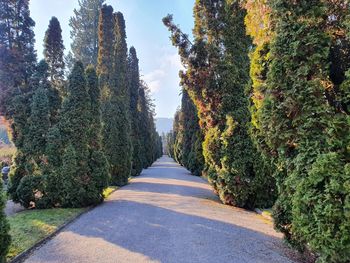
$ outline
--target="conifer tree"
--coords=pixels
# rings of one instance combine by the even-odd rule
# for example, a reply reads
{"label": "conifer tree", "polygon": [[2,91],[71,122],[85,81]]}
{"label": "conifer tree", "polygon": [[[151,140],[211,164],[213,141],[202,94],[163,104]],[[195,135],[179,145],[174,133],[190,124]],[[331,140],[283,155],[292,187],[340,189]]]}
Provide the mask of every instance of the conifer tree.
{"label": "conifer tree", "polygon": [[43,87],[39,87],[35,92],[32,99],[31,110],[31,114],[29,120],[29,130],[26,136],[26,140],[27,140],[25,145],[27,149],[27,153],[32,157],[33,157],[38,163],[45,153],[47,140],[47,134],[49,129],[51,125],[50,120],[50,114],[49,101],[47,91]]}
{"label": "conifer tree", "polygon": [[92,65],[97,66],[99,43],[98,34],[99,16],[100,10],[105,0],[80,0],[79,3],[79,8],[74,10],[74,16],[70,18],[71,34],[72,41],[71,48],[73,55],[74,59],[81,61],[85,67],[91,64]]}
{"label": "conifer tree", "polygon": [[182,137],[182,146],[181,163],[191,171],[194,175],[200,175],[204,167],[204,159],[202,151],[202,145],[203,139],[201,131],[200,132],[199,121],[197,115],[197,111],[185,88],[183,90],[181,112],[181,120],[183,136]]}
{"label": "conifer tree", "polygon": [[[241,6],[240,1],[204,1],[198,0],[195,5],[194,12],[195,21],[194,36],[194,43],[190,42],[188,37],[172,22],[172,15],[163,19],[164,24],[168,27],[172,34],[173,44],[178,47],[181,58],[187,69],[187,73],[181,73],[182,81],[198,110],[199,122],[204,134],[203,152],[206,168],[205,172],[224,203],[244,207],[254,207],[259,199],[262,206],[269,206],[275,197],[269,183],[270,179],[260,172],[256,163],[257,156],[249,134],[250,114],[248,108],[248,100],[245,94],[245,89],[249,81],[249,61],[248,54],[251,44],[249,39],[246,35],[244,23],[245,12]],[[263,200],[260,200],[263,193],[268,193]],[[258,188],[262,184],[267,187]]]}
{"label": "conifer tree", "polygon": [[140,128],[141,140],[142,150],[141,148],[142,155],[141,153],[142,158],[143,168],[147,168],[152,165],[154,160],[153,151],[153,139],[152,137],[154,124],[152,115],[153,117],[152,107],[149,96],[149,90],[146,83],[142,82],[139,91],[139,103],[138,107],[140,112]]}
{"label": "conifer tree", "polygon": [[[36,52],[34,48],[34,44],[35,42],[33,28],[35,26],[35,22],[31,19],[29,9],[29,0],[13,1],[7,0],[1,2],[0,11],[0,92],[0,106],[1,114],[11,120],[16,111],[12,102],[11,99],[20,94],[22,96],[30,91],[29,83],[32,75],[35,69],[36,61]],[[17,127],[17,131],[21,130],[23,127]],[[25,105],[29,108],[30,103]]]}
{"label": "conifer tree", "polygon": [[136,176],[140,174],[143,167],[142,163],[141,148],[141,143],[140,132],[139,128],[141,124],[140,113],[138,108],[138,104],[140,84],[139,62],[137,56],[135,47],[131,47],[129,53],[128,63],[129,67],[128,72],[129,76],[130,98],[130,109],[132,140],[133,151],[132,168],[131,175]]}
{"label": "conifer tree", "polygon": [[98,52],[98,58],[97,73],[99,77],[102,91],[102,97],[103,101],[109,99],[111,94],[110,79],[112,72],[113,68],[112,67],[113,63],[112,58],[113,58],[114,28],[115,22],[113,16],[113,8],[108,5],[103,5],[100,11],[99,19],[98,32],[99,47]]}
{"label": "conifer tree", "polygon": [[9,225],[7,221],[6,216],[4,212],[5,204],[5,199],[3,191],[1,186],[0,191],[0,262],[6,262],[6,258],[7,254],[10,244],[11,238],[9,234]]}
{"label": "conifer tree", "polygon": [[49,76],[51,83],[54,87],[60,91],[61,95],[65,94],[63,89],[64,73],[65,66],[64,57],[64,48],[62,36],[62,32],[60,24],[56,17],[52,17],[49,23],[49,25],[45,35],[44,44],[44,56],[49,68]]}
{"label": "conifer tree", "polygon": [[92,180],[95,185],[94,185],[101,194],[108,185],[109,181],[109,168],[107,159],[102,149],[102,141],[101,108],[101,93],[99,88],[97,75],[95,70],[91,65],[86,69],[87,89],[90,99],[90,107],[89,111],[90,119],[88,139],[89,143],[90,157],[89,163],[92,176]]}
{"label": "conifer tree", "polygon": [[113,110],[116,114],[113,125],[117,126],[118,134],[115,140],[115,144],[111,145],[107,139],[104,143],[105,147],[113,148],[110,150],[114,152],[115,159],[110,163],[111,169],[111,180],[113,184],[121,186],[127,184],[131,171],[132,147],[130,134],[131,128],[129,112],[130,104],[130,94],[127,76],[127,50],[125,26],[125,21],[123,15],[119,12],[114,14],[115,24],[115,38],[114,47],[113,68],[114,72],[111,80],[112,90],[110,107],[116,107]]}
{"label": "conifer tree", "polygon": [[83,126],[89,125],[91,120],[90,111],[90,99],[87,88],[83,65],[78,61],[74,67],[72,72],[69,77],[68,94],[66,99],[63,104],[61,120],[59,124],[61,136],[65,147],[62,163],[62,169],[59,170],[61,181],[60,200],[62,207],[82,207],[98,203],[102,200],[102,190],[97,187],[97,183],[93,180],[94,176],[91,172],[89,165],[90,158],[89,149],[89,129],[82,129]]}
{"label": "conifer tree", "polygon": [[[349,243],[343,238],[349,230],[349,221],[343,208],[348,206],[349,191],[343,187],[349,179],[347,154],[345,148],[349,141],[348,115],[342,110],[341,95],[337,92],[339,85],[346,85],[343,78],[334,75],[334,67],[344,58],[333,56],[337,48],[333,43],[340,43],[332,32],[332,24],[341,21],[339,14],[344,10],[341,3],[336,1],[331,5],[323,1],[301,1],[295,2],[279,0],[269,2],[274,24],[269,54],[262,52],[255,57],[263,59],[255,60],[254,76],[268,76],[261,82],[255,82],[254,92],[262,94],[256,102],[256,121],[260,136],[264,139],[259,146],[271,157],[279,171],[276,175],[279,194],[274,210],[275,223],[278,229],[284,233],[287,240],[300,248],[308,248],[320,255],[319,262],[347,262],[349,258]],[[346,63],[341,63],[344,68],[335,71],[345,76]],[[268,57],[268,67],[263,68]]]}
{"label": "conifer tree", "polygon": [[36,64],[36,53],[34,47],[35,42],[33,29],[35,22],[31,19],[29,9],[29,0],[22,0],[20,1],[2,1],[0,7],[0,101],[1,114],[11,121],[12,139],[17,149],[17,152],[14,158],[14,164],[11,170],[9,192],[14,201],[18,201],[16,191],[20,181],[27,173],[27,156],[25,144],[25,137],[29,130],[29,126],[27,121],[30,116],[30,108],[33,86],[31,83]]}

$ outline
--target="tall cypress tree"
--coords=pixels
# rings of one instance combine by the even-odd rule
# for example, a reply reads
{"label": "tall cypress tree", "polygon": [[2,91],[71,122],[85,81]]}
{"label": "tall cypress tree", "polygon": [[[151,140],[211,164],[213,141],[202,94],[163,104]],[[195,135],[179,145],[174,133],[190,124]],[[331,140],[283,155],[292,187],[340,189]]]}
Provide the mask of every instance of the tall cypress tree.
{"label": "tall cypress tree", "polygon": [[139,128],[141,124],[140,113],[138,108],[138,104],[140,84],[139,61],[137,57],[136,50],[134,47],[131,47],[129,52],[128,65],[129,66],[128,71],[129,76],[130,98],[130,104],[131,130],[133,151],[132,168],[131,175],[136,176],[140,174],[143,167],[142,163],[141,148],[141,137]]}
{"label": "tall cypress tree", "polygon": [[[125,21],[122,13],[118,12],[114,14],[115,24],[115,34],[114,53],[112,86],[113,90],[112,101],[115,101],[115,106],[117,106],[117,113],[115,126],[117,125],[119,132],[116,144],[114,146],[114,150],[118,153],[118,157],[115,163],[110,163],[113,165],[112,176],[112,182],[117,185],[126,185],[131,172],[132,150],[131,138],[130,134],[131,130],[130,115],[130,94],[127,75],[127,50],[125,26]],[[105,142],[106,146],[109,142]]]}
{"label": "tall cypress tree", "polygon": [[100,194],[105,189],[108,185],[110,179],[108,162],[104,152],[102,148],[102,136],[101,113],[101,93],[99,88],[97,75],[95,70],[91,65],[86,69],[87,89],[90,100],[90,107],[89,111],[90,119],[88,139],[90,154],[90,158],[89,162],[90,170],[92,177],[92,184]]}
{"label": "tall cypress tree", "polygon": [[64,59],[64,48],[62,36],[62,32],[60,24],[56,17],[52,17],[49,23],[49,25],[45,35],[44,44],[44,56],[49,68],[49,76],[51,83],[54,87],[60,91],[61,95],[64,94],[63,85],[65,64]]}
{"label": "tall cypress tree", "polygon": [[91,64],[92,65],[97,66],[98,56],[99,43],[98,36],[98,32],[99,16],[100,10],[105,0],[80,0],[79,3],[79,9],[74,9],[74,16],[70,18],[71,34],[72,41],[71,48],[73,55],[75,59],[81,61],[85,67]]}
{"label": "tall cypress tree", "polygon": [[3,191],[1,186],[0,191],[0,262],[6,262],[6,256],[10,245],[10,241],[11,239],[9,233],[9,225],[6,219],[5,212],[4,214],[5,203],[6,205]]}
{"label": "tall cypress tree", "polygon": [[307,247],[320,255],[319,262],[349,262],[349,241],[345,238],[350,226],[346,210],[348,206],[349,192],[345,186],[349,180],[348,165],[348,155],[345,148],[349,143],[349,132],[348,117],[341,104],[341,97],[336,88],[342,81],[338,82],[333,74],[335,58],[332,43],[333,34],[328,26],[339,19],[339,15],[333,15],[342,9],[342,5],[330,5],[323,1],[303,1],[293,2],[281,0],[275,0],[270,3],[274,25],[273,41],[271,43],[270,60],[264,96],[256,115],[262,136],[266,138],[262,145],[273,157],[276,165],[280,171],[276,177],[278,186],[279,194],[274,211],[275,223],[278,229],[284,233],[288,241],[301,248]]}
{"label": "tall cypress tree", "polygon": [[102,100],[108,100],[110,96],[111,91],[110,82],[110,77],[112,74],[112,66],[114,35],[114,26],[115,22],[113,18],[113,10],[112,6],[107,5],[103,5],[100,11],[99,19],[98,32],[99,49],[98,50],[98,58],[97,73],[100,79],[100,83],[102,91]]}
{"label": "tall cypress tree", "polygon": [[[206,168],[205,172],[224,203],[245,207],[254,207],[260,199],[261,206],[269,206],[273,200],[273,191],[268,183],[270,179],[261,174],[255,161],[258,156],[249,135],[249,129],[250,115],[248,107],[248,100],[245,94],[245,89],[249,81],[249,62],[248,53],[251,45],[250,40],[246,35],[244,23],[245,11],[241,6],[240,1],[206,1],[198,0],[195,5],[194,12],[195,21],[194,36],[194,43],[190,42],[188,38],[172,21],[172,16],[165,17],[163,21],[172,33],[173,44],[179,48],[179,53],[187,69],[187,73],[182,73],[182,83],[187,89],[198,110],[199,122],[205,137],[203,146]],[[262,201],[262,194],[268,192]]]}
{"label": "tall cypress tree", "polygon": [[12,121],[12,139],[17,148],[17,152],[14,158],[14,164],[11,170],[9,191],[14,200],[18,201],[16,194],[16,190],[21,178],[27,174],[27,156],[25,144],[25,137],[29,130],[29,126],[27,121],[30,116],[30,107],[33,88],[32,81],[33,72],[35,71],[36,61],[36,53],[34,47],[35,42],[33,29],[35,22],[31,19],[29,9],[29,0],[22,0],[20,1],[2,1],[0,7],[0,50],[0,100],[1,115]]}
{"label": "tall cypress tree", "polygon": [[12,98],[19,94],[29,93],[30,89],[29,83],[32,75],[35,70],[36,62],[36,52],[34,48],[35,41],[33,27],[35,26],[35,22],[31,19],[29,9],[29,0],[13,1],[7,0],[1,2],[0,9],[0,50],[1,48],[0,57],[0,100],[1,114],[11,119],[13,114],[15,114],[14,106],[11,102]]}
{"label": "tall cypress tree", "polygon": [[83,64],[77,61],[69,78],[68,90],[67,97],[63,104],[60,123],[59,122],[62,139],[65,144],[65,152],[60,173],[62,182],[61,189],[61,205],[64,207],[80,207],[98,203],[101,199],[101,194],[93,188],[93,183],[89,166],[89,137],[88,139],[89,129],[81,129],[90,123],[90,117],[89,113],[90,107],[90,100],[86,85],[86,81]]}
{"label": "tall cypress tree", "polygon": [[203,138],[202,133],[199,126],[199,121],[197,115],[197,111],[186,89],[183,89],[181,111],[181,121],[182,130],[181,128],[182,135],[178,134],[179,137],[182,138],[181,145],[181,163],[191,171],[194,175],[200,175],[204,167],[204,159],[202,151],[202,146]]}

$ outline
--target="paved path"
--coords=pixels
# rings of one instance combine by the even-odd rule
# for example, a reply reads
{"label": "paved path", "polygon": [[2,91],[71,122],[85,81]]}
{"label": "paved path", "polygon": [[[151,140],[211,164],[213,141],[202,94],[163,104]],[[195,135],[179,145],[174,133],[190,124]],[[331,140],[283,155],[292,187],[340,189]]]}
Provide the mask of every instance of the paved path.
{"label": "paved path", "polygon": [[26,209],[19,204],[14,203],[12,200],[8,200],[5,207],[5,213],[7,216],[11,216],[17,213],[21,212],[25,210]]}
{"label": "paved path", "polygon": [[191,176],[188,171],[176,164],[169,158],[163,157],[150,168],[144,171],[140,177],[133,179],[129,185],[117,191],[103,204],[87,213],[66,228],[54,238],[32,254],[26,262],[35,263],[44,262],[67,263],[84,262],[117,263],[132,262],[197,263],[243,263],[248,262],[265,263],[273,263],[294,262],[285,255],[286,249],[282,246],[281,236],[274,231],[270,222],[253,213],[220,204],[207,183],[200,178]]}

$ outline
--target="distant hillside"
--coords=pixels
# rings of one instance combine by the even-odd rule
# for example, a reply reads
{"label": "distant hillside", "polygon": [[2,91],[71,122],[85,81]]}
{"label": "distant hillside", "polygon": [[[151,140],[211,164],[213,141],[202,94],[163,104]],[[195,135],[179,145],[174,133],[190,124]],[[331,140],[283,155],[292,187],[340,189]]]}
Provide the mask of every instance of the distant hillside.
{"label": "distant hillside", "polygon": [[156,118],[156,128],[159,134],[162,135],[162,133],[167,133],[172,130],[173,124],[173,119],[171,118]]}

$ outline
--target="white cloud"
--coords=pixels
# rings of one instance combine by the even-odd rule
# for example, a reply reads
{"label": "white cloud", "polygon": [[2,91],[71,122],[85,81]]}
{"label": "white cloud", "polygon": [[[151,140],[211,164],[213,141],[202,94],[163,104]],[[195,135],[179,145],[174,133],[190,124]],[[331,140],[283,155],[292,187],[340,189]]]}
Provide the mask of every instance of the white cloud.
{"label": "white cloud", "polygon": [[166,75],[165,71],[161,69],[157,69],[147,74],[145,74],[143,78],[144,80],[148,85],[152,93],[155,93],[159,91],[161,87],[161,81]]}
{"label": "white cloud", "polygon": [[[178,54],[173,52],[169,52],[168,50],[162,50],[163,55],[156,59],[158,63],[159,67],[151,72],[147,73],[143,76],[143,80],[147,83],[150,89],[153,94],[157,93],[163,88],[168,88],[167,85],[169,85],[170,80],[174,80],[174,78],[178,79],[178,72],[185,68],[182,66],[180,58]],[[174,87],[178,89],[178,86]]]}

